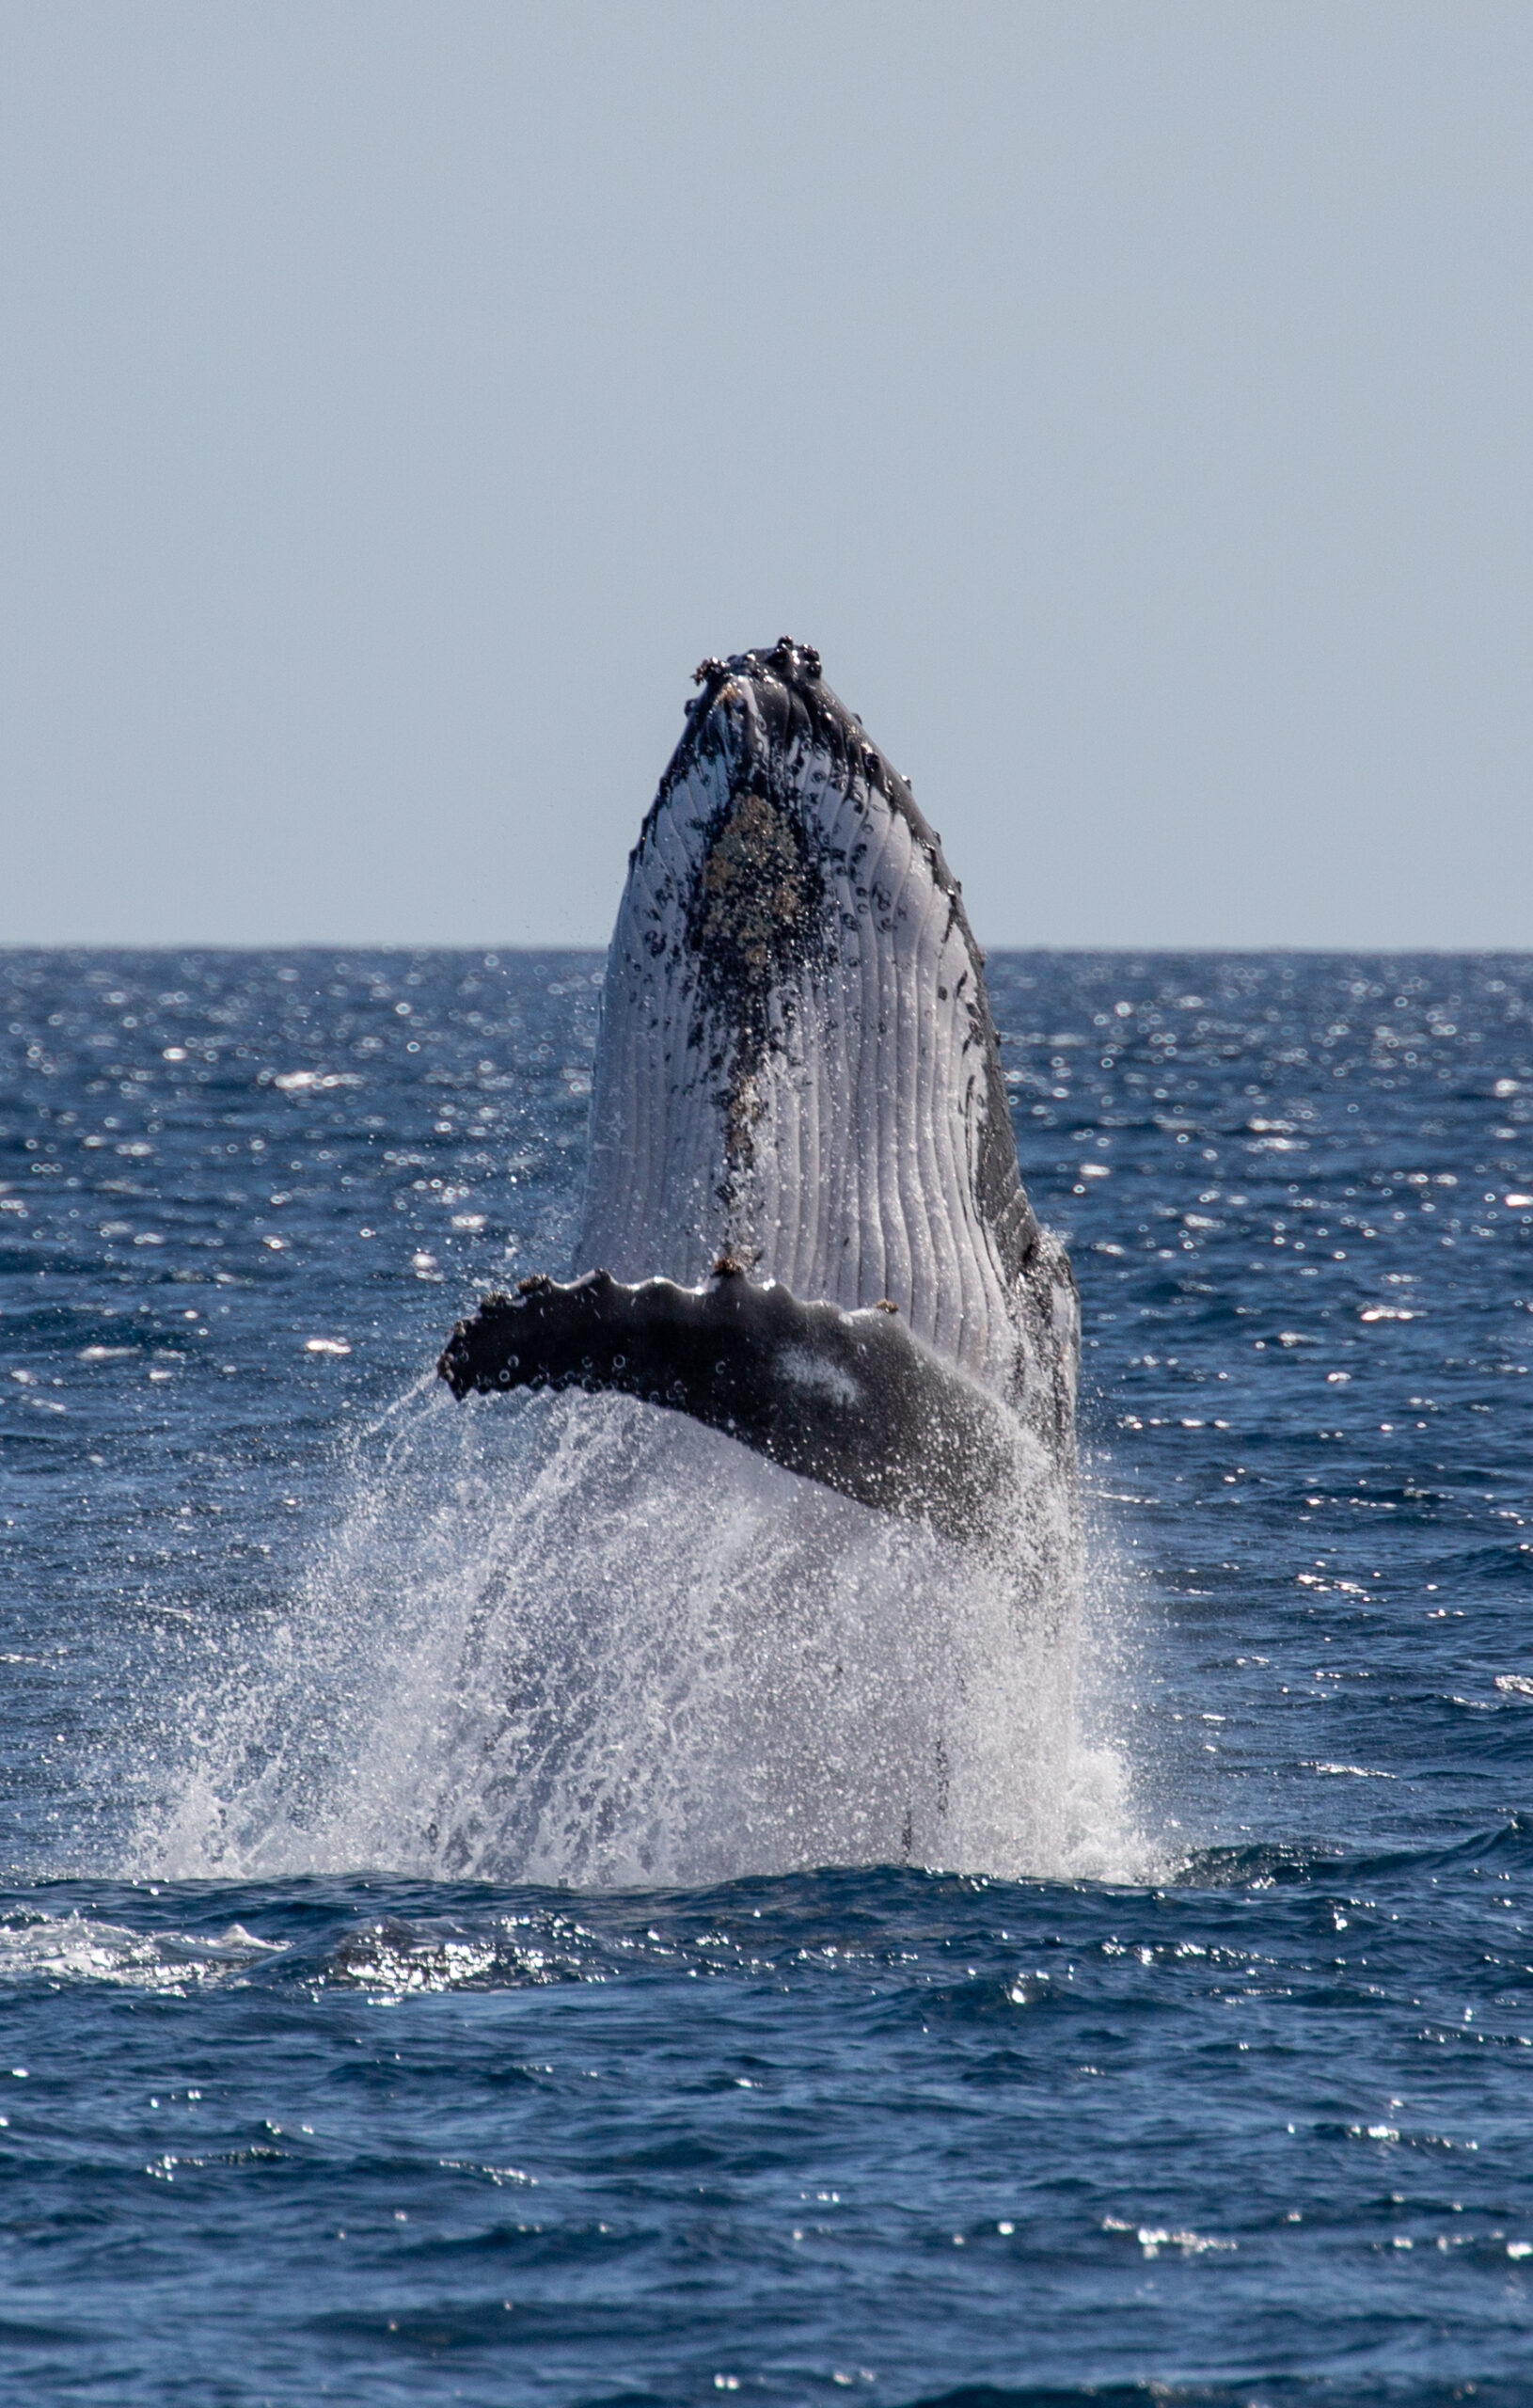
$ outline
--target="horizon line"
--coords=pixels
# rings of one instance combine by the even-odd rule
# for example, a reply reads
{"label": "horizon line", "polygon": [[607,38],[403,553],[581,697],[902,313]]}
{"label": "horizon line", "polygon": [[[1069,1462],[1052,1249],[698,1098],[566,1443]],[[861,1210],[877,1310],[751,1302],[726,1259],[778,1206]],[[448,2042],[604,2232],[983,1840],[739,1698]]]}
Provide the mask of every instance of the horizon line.
{"label": "horizon line", "polygon": [[[0,940],[0,958],[27,954],[305,954],[390,953],[415,955],[541,956],[606,954],[611,941],[563,940],[543,943],[500,941],[448,942],[397,939],[207,940]],[[1241,956],[1376,958],[1533,958],[1533,941],[1519,944],[1256,943],[1053,943],[993,940],[980,947],[986,958],[999,954],[1166,956],[1215,958]]]}

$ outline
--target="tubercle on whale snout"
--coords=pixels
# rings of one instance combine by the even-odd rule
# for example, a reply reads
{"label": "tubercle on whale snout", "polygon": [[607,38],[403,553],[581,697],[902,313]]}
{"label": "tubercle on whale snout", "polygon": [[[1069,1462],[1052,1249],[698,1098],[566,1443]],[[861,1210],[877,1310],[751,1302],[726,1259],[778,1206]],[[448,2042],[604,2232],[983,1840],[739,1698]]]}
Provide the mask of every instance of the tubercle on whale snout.
{"label": "tubercle on whale snout", "polygon": [[516,1294],[488,1293],[475,1314],[456,1324],[437,1368],[460,1402],[475,1389],[499,1394],[522,1388],[611,1390],[688,1415],[783,1466],[883,1511],[929,1522],[947,1534],[972,1541],[994,1528],[1019,1487],[1018,1431],[1005,1408],[917,1343],[889,1301],[852,1313],[826,1303],[803,1304],[781,1284],[752,1282],[737,1263],[723,1258],[708,1286],[691,1290],[660,1278],[627,1287],[601,1269],[565,1284],[542,1276],[522,1282]]}

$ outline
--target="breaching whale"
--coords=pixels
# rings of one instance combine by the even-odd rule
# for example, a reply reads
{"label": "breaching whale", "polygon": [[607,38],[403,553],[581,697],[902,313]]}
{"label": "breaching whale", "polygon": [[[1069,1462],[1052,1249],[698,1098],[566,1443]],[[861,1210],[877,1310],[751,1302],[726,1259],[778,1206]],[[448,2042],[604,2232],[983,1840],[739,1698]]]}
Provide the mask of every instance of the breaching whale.
{"label": "breaching whale", "polygon": [[966,1542],[1004,1534],[1043,1475],[1072,1489],[1080,1313],[1065,1247],[1037,1223],[1021,1183],[981,955],[938,839],[899,775],[824,681],[815,650],[782,639],[775,647],[703,662],[686,727],[634,848],[606,970],[593,1087],[587,1194],[571,1280],[531,1277],[457,1324],[437,1366],[456,1395],[535,1387],[621,1390],[711,1425],[794,1473]]}

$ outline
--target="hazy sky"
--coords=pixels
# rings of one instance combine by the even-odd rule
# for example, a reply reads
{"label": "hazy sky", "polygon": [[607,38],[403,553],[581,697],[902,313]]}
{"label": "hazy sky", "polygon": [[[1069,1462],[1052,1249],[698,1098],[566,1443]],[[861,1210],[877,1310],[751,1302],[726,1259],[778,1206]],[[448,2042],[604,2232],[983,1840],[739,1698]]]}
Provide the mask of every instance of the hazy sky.
{"label": "hazy sky", "polygon": [[0,0],[0,942],[605,942],[632,838],[674,739],[696,658],[791,634],[821,647],[828,677],[915,784],[992,944],[1518,946],[1533,945],[1533,7],[1497,0]]}

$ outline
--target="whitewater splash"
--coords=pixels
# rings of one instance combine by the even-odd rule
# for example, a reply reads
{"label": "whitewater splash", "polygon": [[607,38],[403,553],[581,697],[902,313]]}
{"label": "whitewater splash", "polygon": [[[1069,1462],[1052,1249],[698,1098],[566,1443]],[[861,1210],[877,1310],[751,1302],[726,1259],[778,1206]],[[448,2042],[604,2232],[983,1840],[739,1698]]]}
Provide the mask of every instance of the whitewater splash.
{"label": "whitewater splash", "polygon": [[[605,1886],[687,1884],[820,1865],[909,1862],[1000,1876],[1114,1871],[1122,1805],[1111,1756],[1073,1739],[1079,1591],[1038,1604],[1033,1584],[1005,1566],[785,1473],[714,1432],[621,1397],[545,1397],[465,1409],[414,1393],[386,1443],[353,1452],[348,1507],[292,1602],[233,1671],[206,1675],[177,1719],[190,1763],[161,1769],[161,1803],[140,1822],[131,1869],[152,1877],[261,1877],[386,1867],[404,1874]],[[1067,1548],[1064,1529],[1039,1533],[1055,1562]]]}
{"label": "whitewater splash", "polygon": [[298,1595],[245,1670],[200,1683],[191,1711],[195,1769],[140,1835],[139,1862],[162,1872],[263,1875],[379,1867],[425,1875],[599,1885],[689,1884],[830,1864],[922,1864],[1007,1876],[1080,1866],[1103,1773],[1072,1740],[1083,1582],[1074,1422],[1080,1309],[1070,1263],[1024,1195],[983,961],[940,841],[898,774],[825,683],[817,652],[789,642],[701,665],[685,729],[635,848],[604,980],[576,1279],[531,1276],[457,1323],[439,1366],[463,1407],[412,1394],[376,1454],[353,1456],[351,1506]]}
{"label": "whitewater splash", "polygon": [[695,1884],[814,1866],[915,1863],[1004,1876],[1058,1870],[1080,1856],[1072,1717],[1082,1600],[1074,1418],[1079,1303],[1064,1244],[1041,1228],[1023,1191],[983,962],[940,842],[901,778],[824,682],[817,653],[784,639],[771,650],[710,661],[635,851],[605,976],[577,1278],[530,1277],[459,1322],[439,1366],[464,1407],[409,1399],[379,1457],[355,1456],[352,1508],[254,1669],[203,1683],[193,1706],[195,1772],[141,1836],[139,1861],[160,1872],[262,1875],[359,1869],[591,1885]]}

